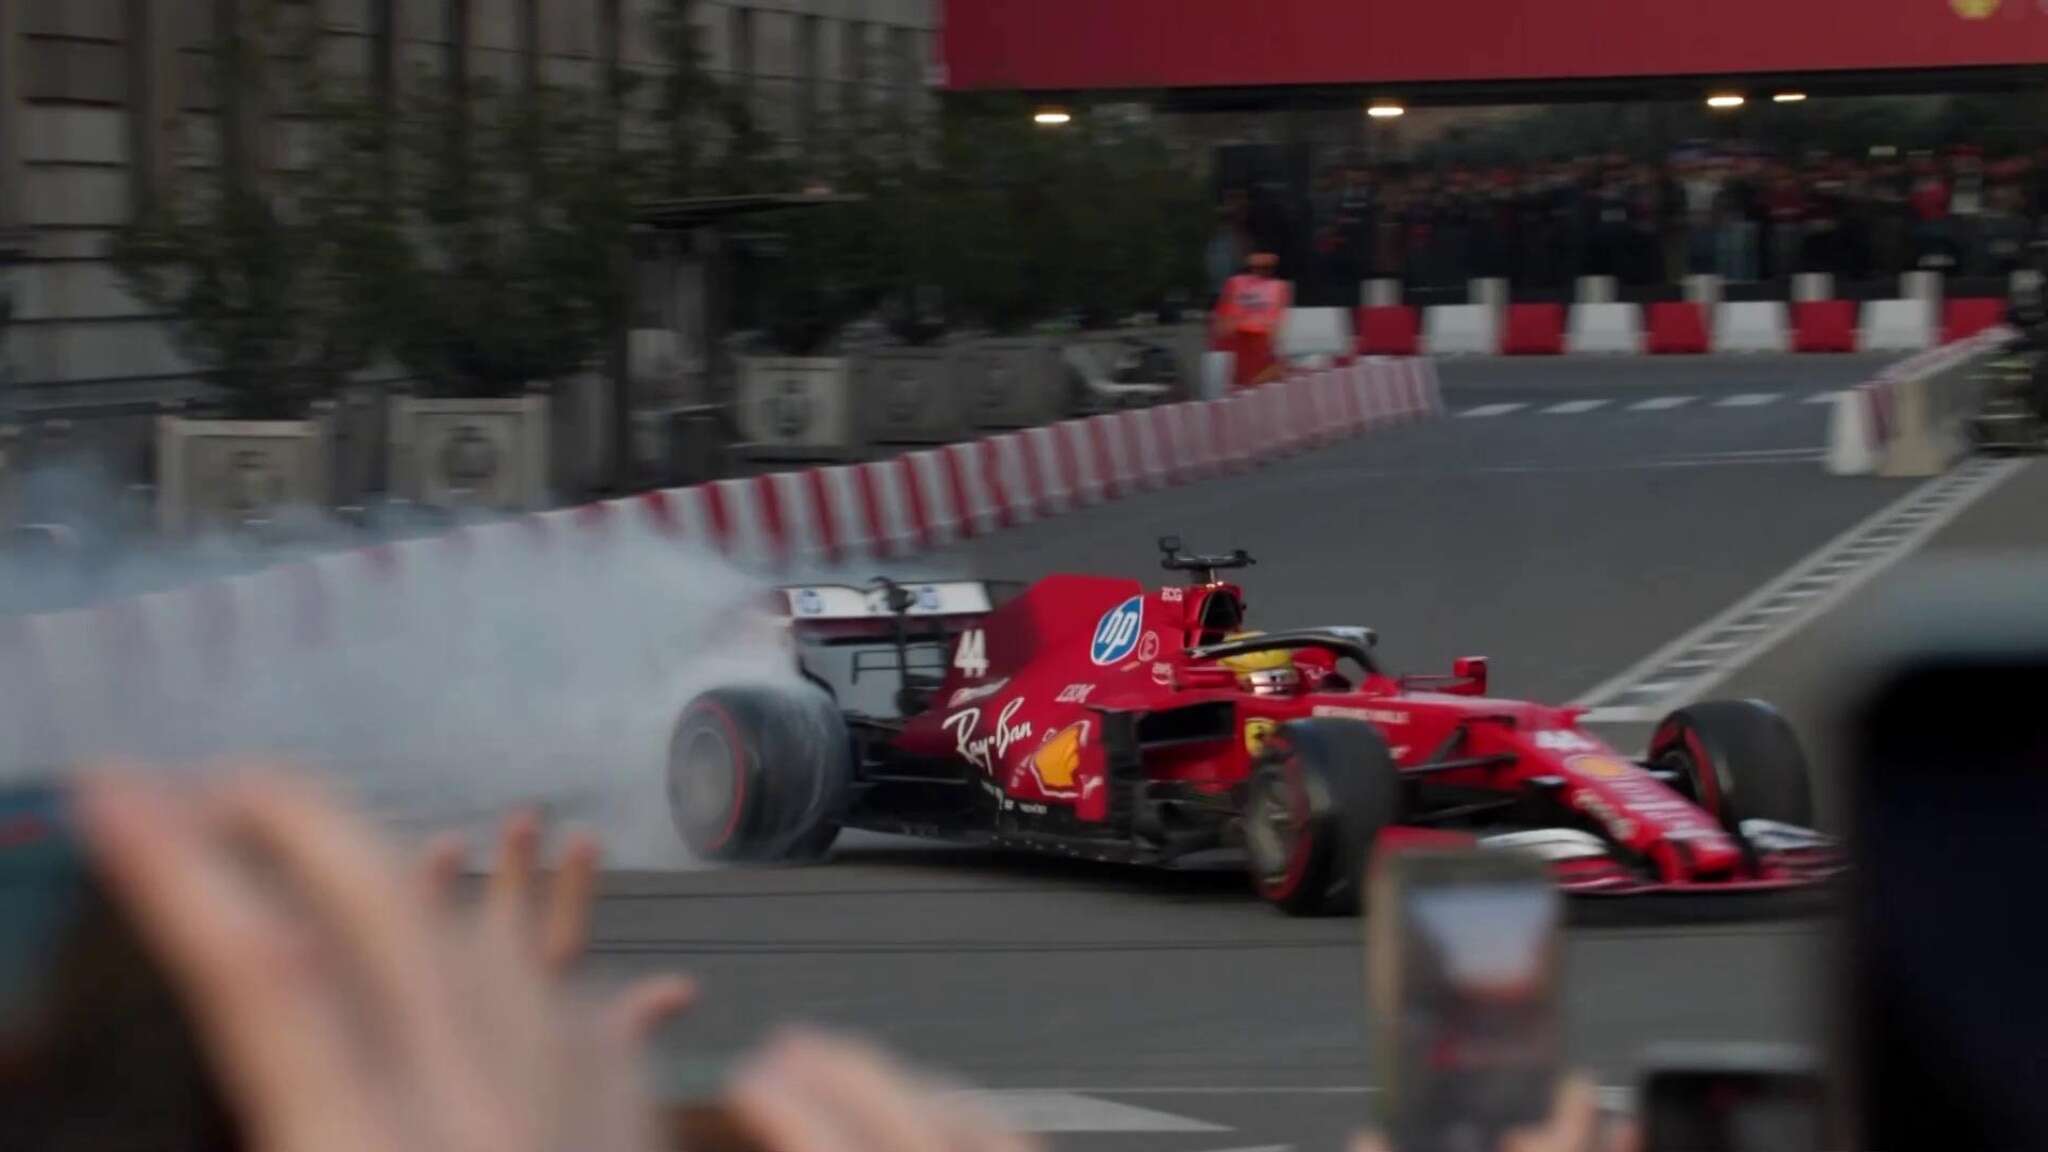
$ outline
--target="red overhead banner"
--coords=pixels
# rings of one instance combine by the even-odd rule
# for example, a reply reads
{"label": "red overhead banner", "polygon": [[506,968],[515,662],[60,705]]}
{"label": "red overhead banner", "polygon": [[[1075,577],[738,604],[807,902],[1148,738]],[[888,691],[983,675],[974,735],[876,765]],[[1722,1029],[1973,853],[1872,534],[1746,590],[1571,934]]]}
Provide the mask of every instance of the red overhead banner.
{"label": "red overhead banner", "polygon": [[1042,90],[1204,88],[1274,85],[1352,85],[1943,68],[2007,65],[2048,65],[2048,0],[946,0],[942,33],[948,88]]}

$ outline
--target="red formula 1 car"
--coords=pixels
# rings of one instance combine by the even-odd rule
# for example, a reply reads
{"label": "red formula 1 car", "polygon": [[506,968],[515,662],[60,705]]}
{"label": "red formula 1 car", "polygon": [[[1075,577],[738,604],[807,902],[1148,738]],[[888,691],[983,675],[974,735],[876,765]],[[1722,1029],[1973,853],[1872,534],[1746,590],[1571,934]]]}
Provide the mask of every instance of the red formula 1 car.
{"label": "red formula 1 car", "polygon": [[687,847],[708,860],[794,859],[821,855],[842,827],[997,844],[1111,860],[1159,864],[1218,849],[1242,849],[1258,893],[1285,911],[1307,913],[1356,908],[1365,857],[1382,837],[1455,838],[1543,854],[1566,889],[1591,893],[1754,889],[1813,882],[1837,870],[1834,847],[1812,830],[1807,762],[1794,734],[1778,713],[1755,701],[1706,702],[1674,713],[1658,727],[1645,760],[1628,759],[1577,725],[1577,710],[1488,697],[1485,660],[1458,659],[1450,675],[1394,676],[1378,667],[1372,630],[1351,626],[1248,633],[1242,589],[1218,574],[1252,564],[1249,555],[1191,556],[1165,538],[1163,567],[1186,574],[1186,584],[1148,590],[1133,580],[1058,574],[1025,586],[966,581],[785,588],[782,592],[803,671],[818,691],[743,685],[706,692],[687,705],[672,735],[667,770],[672,813]]}

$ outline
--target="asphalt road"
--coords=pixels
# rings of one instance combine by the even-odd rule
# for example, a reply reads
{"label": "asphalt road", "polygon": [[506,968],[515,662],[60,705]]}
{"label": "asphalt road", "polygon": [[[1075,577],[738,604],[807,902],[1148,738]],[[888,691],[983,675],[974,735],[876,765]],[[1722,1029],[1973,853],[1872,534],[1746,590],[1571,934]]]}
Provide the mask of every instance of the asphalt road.
{"label": "asphalt road", "polygon": [[[996,1091],[989,1103],[1066,1147],[1127,1152],[1336,1147],[1374,1104],[1356,920],[1293,922],[1255,904],[1231,869],[1160,874],[852,837],[822,868],[613,876],[596,922],[600,966],[615,973],[681,966],[703,980],[705,1003],[662,1047],[662,1087],[678,1096],[708,1089],[728,1060],[776,1021],[795,1018],[857,1029]],[[1250,548],[1260,565],[1245,575],[1256,625],[1371,623],[1396,669],[1444,668],[1455,654],[1489,653],[1499,693],[1566,700],[1706,618],[1911,487],[1903,482],[1828,477],[1817,461],[1827,407],[1804,401],[1862,377],[1869,361],[1704,358],[1680,361],[1470,362],[1443,368],[1450,417],[1349,442],[1241,477],[1142,496],[971,544],[939,565],[1025,578],[1064,568],[1157,577],[1154,537],[1177,531],[1195,548]],[[1658,1039],[1817,1040],[1827,922],[1808,906],[1715,903],[1584,907],[1568,941],[1569,1046],[1604,1084],[1626,1084],[1641,1044]],[[1797,694],[1808,669],[1792,658],[1736,686]],[[1675,395],[1683,404],[1631,407]]]}

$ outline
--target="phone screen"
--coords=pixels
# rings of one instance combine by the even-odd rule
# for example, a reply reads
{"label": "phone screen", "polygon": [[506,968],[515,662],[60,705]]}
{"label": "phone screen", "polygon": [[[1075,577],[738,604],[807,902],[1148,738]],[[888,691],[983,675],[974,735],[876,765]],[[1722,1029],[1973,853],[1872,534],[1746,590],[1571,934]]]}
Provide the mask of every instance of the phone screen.
{"label": "phone screen", "polygon": [[0,787],[0,1147],[17,1152],[149,1149],[153,1152],[225,1152],[239,1146],[178,998],[104,892],[75,831],[64,792],[54,786]]}
{"label": "phone screen", "polygon": [[1810,1074],[1729,1070],[1666,1070],[1647,1076],[1641,1105],[1644,1152],[1816,1152],[1827,1147],[1824,1098],[1818,1078]]}
{"label": "phone screen", "polygon": [[1561,903],[1541,863],[1500,852],[1428,853],[1391,859],[1385,893],[1393,907],[1375,898],[1373,914],[1393,917],[1394,932],[1380,938],[1383,953],[1371,962],[1389,966],[1391,1002],[1379,1006],[1382,1058],[1390,1091],[1390,1124],[1398,1152],[1420,1152],[1489,1143],[1500,1134],[1543,1119],[1550,1112],[1560,1066],[1559,1008]]}
{"label": "phone screen", "polygon": [[1856,855],[1847,941],[1849,1052],[1859,1140],[1871,1147],[2048,1147],[2048,1043],[2048,985],[2040,976],[2048,939],[2038,875],[2048,844],[2048,729],[2038,718],[2048,695],[2048,648],[2031,651],[2009,635],[1987,656],[1966,648],[1921,656],[1897,668],[1857,711],[1852,736],[1857,759],[1851,828]]}

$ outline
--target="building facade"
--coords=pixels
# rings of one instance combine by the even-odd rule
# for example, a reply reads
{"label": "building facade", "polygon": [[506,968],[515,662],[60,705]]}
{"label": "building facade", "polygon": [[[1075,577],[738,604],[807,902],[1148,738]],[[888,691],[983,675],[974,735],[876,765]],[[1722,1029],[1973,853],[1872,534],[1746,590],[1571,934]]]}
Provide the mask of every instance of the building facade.
{"label": "building facade", "polygon": [[[0,0],[0,293],[11,301],[0,348],[0,403],[13,415],[139,411],[198,391],[198,368],[180,356],[162,319],[125,291],[107,255],[111,240],[185,171],[218,163],[224,137],[246,139],[243,164],[290,166],[300,154],[306,118],[286,97],[228,102],[242,131],[223,133],[223,102],[210,81],[209,56],[221,23],[266,17],[271,73],[316,67],[324,75],[358,80],[375,99],[404,103],[417,84],[438,82],[453,70],[508,86],[535,79],[558,85],[594,87],[612,63],[643,81],[627,92],[651,94],[669,66],[657,32],[660,17],[679,11],[695,28],[701,68],[743,96],[761,128],[793,150],[824,119],[857,108],[899,107],[916,114],[931,107],[936,72],[939,0]],[[279,57],[280,28],[312,53]],[[635,107],[621,111],[622,131],[634,132]]]}

